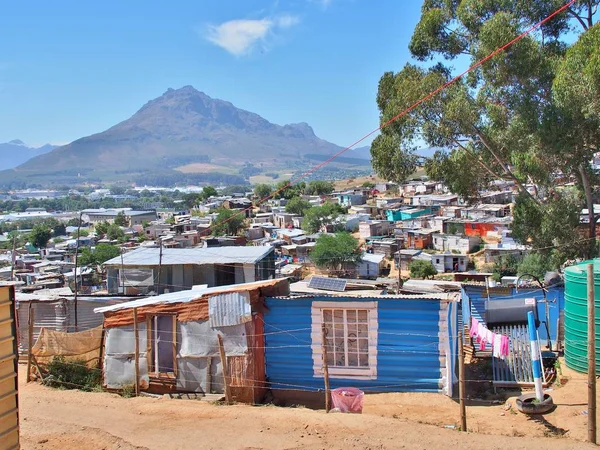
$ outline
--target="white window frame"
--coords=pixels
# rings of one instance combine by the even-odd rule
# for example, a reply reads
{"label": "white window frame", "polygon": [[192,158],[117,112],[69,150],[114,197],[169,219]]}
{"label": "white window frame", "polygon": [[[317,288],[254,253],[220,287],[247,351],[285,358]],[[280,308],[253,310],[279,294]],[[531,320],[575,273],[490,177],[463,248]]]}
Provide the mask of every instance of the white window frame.
{"label": "white window frame", "polygon": [[323,309],[346,310],[351,310],[364,309],[368,311],[368,361],[369,367],[338,367],[328,366],[329,378],[359,379],[368,380],[377,378],[377,357],[378,323],[377,302],[337,302],[315,301],[312,305],[311,311],[312,329],[311,327],[313,365],[314,377],[319,378],[323,378],[322,324],[323,324]]}

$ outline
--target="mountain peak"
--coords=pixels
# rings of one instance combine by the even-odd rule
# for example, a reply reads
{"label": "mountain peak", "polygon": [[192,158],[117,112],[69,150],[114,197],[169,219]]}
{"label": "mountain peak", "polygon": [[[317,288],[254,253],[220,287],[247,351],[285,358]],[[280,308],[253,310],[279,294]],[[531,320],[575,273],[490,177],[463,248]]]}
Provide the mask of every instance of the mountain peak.
{"label": "mountain peak", "polygon": [[25,147],[26,145],[23,141],[19,139],[15,139],[8,142],[8,144],[14,145],[23,146]]}

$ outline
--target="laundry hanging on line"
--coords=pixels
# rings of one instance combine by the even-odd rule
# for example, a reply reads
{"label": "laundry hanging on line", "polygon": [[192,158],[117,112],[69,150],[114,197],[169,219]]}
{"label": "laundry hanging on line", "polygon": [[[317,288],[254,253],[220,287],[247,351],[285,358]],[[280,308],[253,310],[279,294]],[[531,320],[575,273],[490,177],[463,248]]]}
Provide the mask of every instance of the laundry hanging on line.
{"label": "laundry hanging on line", "polygon": [[480,346],[480,351],[484,351],[487,344],[491,345],[494,357],[497,357],[503,359],[509,354],[509,337],[498,333],[494,333],[481,323],[473,316],[471,320],[470,336],[475,339]]}

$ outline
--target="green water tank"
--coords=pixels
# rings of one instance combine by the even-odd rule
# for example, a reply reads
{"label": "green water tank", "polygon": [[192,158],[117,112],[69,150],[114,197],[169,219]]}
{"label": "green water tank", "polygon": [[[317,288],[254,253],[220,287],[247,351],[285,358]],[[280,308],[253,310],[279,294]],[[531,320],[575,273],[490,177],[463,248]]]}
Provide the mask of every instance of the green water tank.
{"label": "green water tank", "polygon": [[600,259],[595,259],[565,268],[565,360],[568,367],[580,372],[587,372],[587,327],[588,323],[587,316],[587,265],[591,263],[594,267],[596,339],[596,370],[600,372],[600,263]]}

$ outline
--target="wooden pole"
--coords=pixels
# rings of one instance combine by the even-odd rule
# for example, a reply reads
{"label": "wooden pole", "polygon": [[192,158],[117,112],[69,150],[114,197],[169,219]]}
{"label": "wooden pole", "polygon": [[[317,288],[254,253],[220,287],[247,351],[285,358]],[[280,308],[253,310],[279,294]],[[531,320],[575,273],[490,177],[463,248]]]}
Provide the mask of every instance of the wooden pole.
{"label": "wooden pole", "polygon": [[588,334],[588,345],[587,349],[588,363],[588,441],[597,444],[596,431],[596,372],[595,337],[595,297],[594,274],[593,264],[587,264],[587,298]]}
{"label": "wooden pole", "polygon": [[157,278],[157,295],[160,295],[161,284],[162,266],[163,245],[163,241],[161,237],[159,237],[159,262]]}
{"label": "wooden pole", "polygon": [[133,308],[133,318],[135,346],[135,358],[134,362],[135,372],[135,391],[137,397],[139,394],[139,334],[138,323],[137,308]]}
{"label": "wooden pole", "polygon": [[224,383],[224,387],[226,402],[229,406],[232,404],[230,388],[229,384],[228,367],[227,360],[224,348],[223,341],[221,334],[217,334],[218,340],[219,350],[222,368]]}
{"label": "wooden pole", "polygon": [[75,318],[74,322],[75,332],[79,331],[78,328],[78,282],[77,278],[78,260],[78,256],[80,236],[80,231],[82,219],[82,213],[80,213],[78,222],[76,242],[74,264],[75,262],[74,275],[74,310]]}
{"label": "wooden pole", "polygon": [[120,256],[121,260],[121,268],[120,272],[121,276],[121,280],[123,295],[126,295],[125,287],[125,283],[124,264],[123,253],[123,249],[121,248]]}
{"label": "wooden pole", "polygon": [[402,255],[400,249],[398,252],[398,273],[397,290],[397,294],[400,294],[400,290],[402,287],[402,278],[401,274],[402,266]]}
{"label": "wooden pole", "polygon": [[323,370],[325,389],[325,408],[327,413],[331,410],[330,402],[330,388],[328,366],[328,357],[326,341],[326,333],[325,326],[323,323],[322,328],[322,350],[323,366]]}
{"label": "wooden pole", "polygon": [[11,264],[11,281],[15,281],[15,273],[16,253],[16,247],[17,237],[18,229],[13,236],[12,243]]}
{"label": "wooden pole", "polygon": [[464,363],[463,333],[463,331],[461,330],[458,337],[459,341],[458,345],[459,353],[458,357],[459,359],[459,395],[460,409],[461,431],[466,432],[467,430],[466,410],[465,401],[465,386]]}
{"label": "wooden pole", "polygon": [[212,391],[212,375],[211,371],[212,365],[212,357],[208,356],[207,358],[206,377],[206,394],[210,394]]}
{"label": "wooden pole", "polygon": [[34,344],[33,341],[33,337],[34,317],[35,311],[33,307],[32,302],[29,302],[28,313],[28,351],[27,370],[27,374],[26,383],[30,382],[31,374],[32,363],[32,359],[33,355],[32,350]]}

